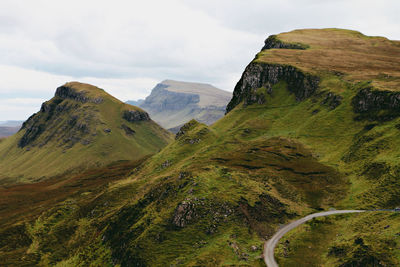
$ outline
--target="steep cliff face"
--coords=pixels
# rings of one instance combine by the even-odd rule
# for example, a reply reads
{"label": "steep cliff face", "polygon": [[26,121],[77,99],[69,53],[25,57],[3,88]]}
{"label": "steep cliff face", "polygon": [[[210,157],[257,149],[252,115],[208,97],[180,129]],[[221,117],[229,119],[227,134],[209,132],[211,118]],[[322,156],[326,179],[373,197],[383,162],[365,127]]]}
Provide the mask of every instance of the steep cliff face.
{"label": "steep cliff face", "polygon": [[295,95],[297,101],[303,100],[315,93],[318,88],[319,77],[304,73],[295,67],[286,65],[272,64],[252,62],[246,68],[241,78],[235,87],[232,98],[227,107],[227,112],[231,111],[236,106],[243,101],[245,105],[248,105],[256,103],[261,104],[265,103],[265,94],[258,94],[256,90],[261,87],[265,87],[268,94],[272,94],[272,86],[276,84],[280,81],[284,81],[287,82],[289,91]]}
{"label": "steep cliff face", "polygon": [[213,123],[224,115],[225,108],[231,97],[230,93],[219,89],[207,84],[182,82],[167,80],[160,83],[153,89],[151,93],[140,106],[142,108],[146,110],[155,121],[164,127],[172,131],[176,132],[180,126],[192,119],[208,124]]}
{"label": "steep cliff face", "polygon": [[[400,41],[392,41],[382,37],[370,37],[354,31],[335,29],[298,30],[269,37],[261,51],[247,67],[235,88],[232,99],[227,108],[229,122],[223,121],[217,127],[228,125],[233,128],[240,126],[240,131],[228,130],[237,138],[246,138],[250,140],[258,135],[286,137],[300,141],[312,150],[320,162],[326,162],[345,176],[349,187],[347,195],[338,204],[344,207],[369,209],[379,207],[389,209],[400,205],[399,195],[400,135]],[[391,214],[382,214],[366,213],[361,217],[354,216],[346,219],[322,220],[293,235],[289,235],[286,242],[278,247],[275,255],[282,266],[298,266],[305,263],[317,266],[344,266],[380,264],[390,266],[399,266],[400,258],[390,247],[399,242],[394,233],[400,232],[399,219]],[[307,248],[310,239],[322,241],[313,245],[312,251]],[[381,229],[374,232],[368,223],[374,219],[375,229]]]}
{"label": "steep cliff face", "polygon": [[[43,146],[52,141],[56,141],[60,146],[68,144],[69,148],[80,142],[85,145],[90,144],[94,138],[96,129],[100,122],[96,117],[96,111],[86,106],[85,112],[81,112],[84,107],[82,104],[90,102],[96,105],[101,103],[104,100],[100,97],[95,99],[88,97],[85,92],[79,92],[72,88],[67,86],[62,86],[57,88],[54,98],[49,101],[43,103],[38,113],[32,115],[28,120],[24,122],[20,130],[23,135],[18,141],[18,145],[21,149],[27,146]],[[41,140],[37,141],[41,135]]]}
{"label": "steep cliff face", "polygon": [[146,112],[138,110],[125,110],[123,113],[123,117],[126,121],[130,122],[149,121],[150,121],[150,116]]}
{"label": "steep cliff face", "polygon": [[307,48],[308,48],[308,46],[304,44],[298,43],[293,43],[285,42],[279,39],[277,35],[271,35],[265,40],[265,44],[262,50],[271,49],[275,49],[273,48],[280,49],[298,49],[303,50]]}
{"label": "steep cliff face", "polygon": [[357,118],[361,118],[373,120],[391,120],[395,118],[400,116],[400,92],[396,92],[384,90],[375,90],[371,87],[366,87],[368,88],[361,89],[357,94],[352,100],[352,104],[354,108],[354,112],[361,115]]}

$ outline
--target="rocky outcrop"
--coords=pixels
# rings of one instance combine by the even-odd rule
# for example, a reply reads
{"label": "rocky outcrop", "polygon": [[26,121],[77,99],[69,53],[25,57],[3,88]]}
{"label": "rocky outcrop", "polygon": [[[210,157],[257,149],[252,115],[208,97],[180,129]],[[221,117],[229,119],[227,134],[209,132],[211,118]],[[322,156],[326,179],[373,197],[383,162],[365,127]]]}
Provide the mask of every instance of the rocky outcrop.
{"label": "rocky outcrop", "polygon": [[278,39],[277,35],[271,35],[265,40],[265,44],[262,50],[271,49],[275,48],[276,49],[298,49],[303,50],[307,49],[307,46],[303,44],[297,43],[288,43],[281,41],[283,40]]}
{"label": "rocky outcrop", "polygon": [[199,124],[196,120],[192,120],[182,126],[177,133],[175,137],[176,140],[180,138],[180,137],[184,135],[190,130],[197,126]]}
{"label": "rocky outcrop", "polygon": [[296,96],[296,101],[301,101],[309,97],[315,93],[318,88],[319,81],[319,77],[305,73],[293,66],[286,65],[252,62],[246,68],[241,78],[235,87],[232,99],[228,105],[226,111],[227,113],[243,101],[245,105],[248,105],[256,103],[263,103],[265,99],[262,94],[257,93],[257,89],[263,87],[267,87],[267,93],[272,93],[272,86],[281,81],[285,81],[288,85],[288,90]]}
{"label": "rocky outcrop", "polygon": [[379,90],[375,90],[371,87],[366,87],[368,88],[361,89],[357,94],[352,100],[352,103],[354,112],[359,114],[358,119],[383,120],[391,120],[399,116],[400,116],[400,92],[396,92]]}
{"label": "rocky outcrop", "polygon": [[[80,114],[79,111],[82,104],[74,102],[66,101],[58,95],[51,100],[43,103],[39,112],[32,115],[28,120],[24,122],[21,129],[19,130],[25,132],[18,142],[18,147],[23,148],[27,146],[43,146],[52,140],[56,140],[59,145],[66,145],[66,148],[70,148],[80,142],[85,145],[89,144],[92,140],[84,139],[90,135],[91,130],[95,130],[92,111],[85,111],[84,115]],[[40,142],[37,140],[43,135]]]}
{"label": "rocky outcrop", "polygon": [[323,101],[322,100],[322,104],[327,106],[332,110],[339,106],[340,105],[342,101],[342,97],[331,92],[328,92],[325,97]]}
{"label": "rocky outcrop", "polygon": [[103,99],[99,97],[100,98],[91,98],[87,97],[85,92],[83,91],[79,92],[72,88],[67,86],[59,86],[56,91],[55,96],[64,99],[71,99],[82,103],[91,102],[99,104],[103,101]]}
{"label": "rocky outcrop", "polygon": [[27,128],[24,134],[18,142],[18,146],[21,148],[22,148],[28,145],[37,139],[38,136],[43,132],[45,128],[43,124],[38,124],[40,125],[32,125],[31,127]]}
{"label": "rocky outcrop", "polygon": [[147,112],[136,110],[125,110],[123,113],[123,117],[126,121],[131,122],[148,121],[150,121],[150,117]]}
{"label": "rocky outcrop", "polygon": [[182,201],[177,207],[174,212],[174,214],[172,220],[172,224],[178,227],[182,228],[186,226],[191,220],[195,218],[196,214],[195,213],[195,204],[189,201]]}
{"label": "rocky outcrop", "polygon": [[135,131],[128,126],[124,124],[122,124],[121,127],[123,129],[127,135],[131,135],[135,134]]}

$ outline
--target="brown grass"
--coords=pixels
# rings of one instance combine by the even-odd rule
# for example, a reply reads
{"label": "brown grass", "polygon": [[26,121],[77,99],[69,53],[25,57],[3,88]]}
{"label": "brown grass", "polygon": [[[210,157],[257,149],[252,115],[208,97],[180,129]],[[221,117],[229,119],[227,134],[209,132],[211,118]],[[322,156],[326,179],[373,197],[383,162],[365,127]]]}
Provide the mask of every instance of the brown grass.
{"label": "brown grass", "polygon": [[373,80],[373,85],[379,89],[394,90],[399,90],[400,86],[400,42],[389,40],[383,37],[369,37],[354,31],[335,29],[309,29],[307,30],[298,30],[286,33],[279,34],[278,38],[286,42],[296,42],[306,44],[310,46],[308,50],[278,49],[264,50],[258,56],[258,61],[273,63],[293,65],[305,71],[316,74],[321,74],[321,72],[331,72],[339,75],[343,74],[348,79],[352,81]]}
{"label": "brown grass", "polygon": [[133,169],[143,162],[144,158],[138,161],[123,161],[114,163],[105,167],[92,169],[79,174],[68,174],[61,175],[42,181],[36,183],[7,186],[0,186],[0,229],[4,229],[8,226],[20,222],[26,222],[30,221],[39,215],[44,211],[54,206],[55,204],[75,195],[87,192],[92,192],[94,196],[96,192],[102,189],[111,182],[124,178]]}

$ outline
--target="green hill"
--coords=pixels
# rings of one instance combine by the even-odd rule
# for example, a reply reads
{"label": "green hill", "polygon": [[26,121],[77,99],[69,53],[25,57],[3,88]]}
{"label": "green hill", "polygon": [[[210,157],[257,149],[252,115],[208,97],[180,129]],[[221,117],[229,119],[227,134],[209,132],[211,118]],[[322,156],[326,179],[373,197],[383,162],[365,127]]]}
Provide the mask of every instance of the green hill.
{"label": "green hill", "polygon": [[[353,31],[334,29],[318,30],[300,30],[269,37],[263,49],[246,68],[235,89],[225,117],[210,126],[192,120],[181,128],[174,141],[146,161],[114,166],[116,175],[111,181],[105,179],[111,174],[107,169],[96,169],[68,178],[72,185],[82,183],[82,187],[63,197],[55,193],[70,185],[59,184],[57,178],[48,181],[47,189],[56,196],[46,199],[47,209],[43,209],[44,200],[40,192],[34,194],[29,216],[22,217],[6,205],[10,201],[17,206],[21,192],[28,189],[18,187],[6,188],[2,194],[11,196],[1,202],[4,208],[0,212],[14,216],[2,225],[0,235],[0,260],[6,263],[23,265],[94,266],[264,266],[261,256],[263,243],[283,224],[310,213],[331,208],[392,208],[400,204],[399,194],[400,128],[400,93],[397,86],[400,75],[400,44],[380,37],[368,37]],[[284,239],[277,252],[278,261],[285,266],[398,266],[400,261],[400,256],[396,248],[400,241],[400,214],[381,214],[372,212],[358,216],[349,215],[325,220],[315,220]],[[93,187],[88,182],[103,184]]]}
{"label": "green hill", "polygon": [[151,120],[147,114],[139,108],[126,104],[111,96],[101,89],[91,85],[76,82],[72,82],[59,87],[52,99],[42,104],[40,111],[33,115],[25,122],[18,133],[0,142],[0,183],[31,181],[46,177],[50,177],[68,171],[79,171],[95,166],[101,166],[117,160],[135,160],[157,152],[171,140],[171,135]]}

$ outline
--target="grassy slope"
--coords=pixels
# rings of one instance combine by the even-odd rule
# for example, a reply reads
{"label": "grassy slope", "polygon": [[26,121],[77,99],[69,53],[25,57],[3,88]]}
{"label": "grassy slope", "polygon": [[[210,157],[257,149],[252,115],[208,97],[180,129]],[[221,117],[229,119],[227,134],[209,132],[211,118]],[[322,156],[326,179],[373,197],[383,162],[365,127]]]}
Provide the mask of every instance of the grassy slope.
{"label": "grassy slope", "polygon": [[382,37],[369,37],[355,31],[335,29],[298,30],[286,33],[279,34],[278,37],[281,41],[307,44],[309,48],[305,50],[287,49],[274,49],[262,51],[258,56],[258,61],[291,65],[313,74],[335,73],[344,74],[344,80],[353,82],[371,80],[374,86],[381,89],[398,90],[400,83],[400,41],[392,41]]}
{"label": "grassy slope", "polygon": [[[399,164],[400,158],[399,117],[387,122],[369,121],[355,121],[349,101],[366,80],[378,89],[398,91],[400,74],[399,55],[399,43],[382,38],[368,37],[356,32],[332,29],[322,31],[316,30],[312,35],[307,31],[296,31],[279,35],[281,39],[290,42],[301,42],[312,45],[310,49],[305,51],[285,50],[273,50],[262,52],[257,56],[260,61],[294,65],[301,69],[322,76],[321,88],[337,93],[343,97],[343,102],[335,111],[323,110],[312,117],[300,113],[298,118],[302,125],[300,129],[294,136],[317,151],[322,161],[337,167],[340,172],[346,174],[351,184],[348,196],[337,205],[341,208],[369,208],[374,207],[393,208],[400,204],[399,196]],[[318,219],[294,231],[282,240],[278,248],[278,260],[284,266],[398,266],[400,258],[395,249],[399,243],[400,222],[398,214],[368,213],[360,215],[339,216],[327,219]],[[291,130],[296,121],[291,117],[289,124]],[[286,127],[282,124],[276,127],[280,132]],[[343,72],[339,75],[329,74],[336,71]],[[316,108],[311,104],[309,110]],[[363,239],[362,245],[359,238]],[[333,43],[332,38],[337,39]]]}
{"label": "grassy slope", "polygon": [[[71,87],[78,91],[85,91],[87,96],[91,98],[102,98],[103,102],[99,104],[89,102],[79,104],[78,108],[64,113],[56,118],[60,123],[56,125],[59,129],[48,143],[42,147],[35,146],[28,150],[17,147],[17,143],[26,130],[21,131],[15,135],[4,140],[0,146],[0,154],[2,158],[0,165],[1,176],[6,182],[17,179],[21,181],[36,179],[45,176],[49,177],[72,169],[103,165],[118,160],[135,160],[156,152],[171,140],[171,135],[165,130],[152,121],[146,121],[131,123],[122,118],[123,110],[135,110],[139,108],[125,104],[98,88],[90,85],[77,83],[67,83],[66,85]],[[91,138],[91,142],[87,144],[77,143],[71,149],[66,145],[62,145],[58,136],[62,136],[64,127],[69,125],[69,121],[72,116],[77,116],[79,121],[86,124],[90,132],[85,138]],[[136,132],[133,136],[127,135],[121,127],[124,123]],[[43,134],[35,141],[38,145],[45,140],[47,136]],[[76,104],[76,100],[66,99],[61,103]],[[105,132],[104,129],[111,129],[110,133]],[[83,119],[90,117],[89,123]],[[53,103],[54,98],[46,103]]]}
{"label": "grassy slope", "polygon": [[[73,265],[97,258],[118,258],[123,266],[133,262],[155,266],[164,266],[171,263],[191,266],[206,265],[256,265],[262,263],[260,257],[263,238],[270,236],[281,223],[285,223],[289,219],[321,208],[325,209],[335,204],[345,193],[346,185],[345,178],[330,167],[320,163],[305,146],[291,138],[275,137],[275,132],[268,133],[278,108],[254,106],[243,110],[239,107],[211,128],[197,123],[183,136],[147,161],[136,174],[112,185],[90,206],[97,212],[93,216],[87,213],[63,211],[56,221],[53,213],[43,214],[30,231],[34,243],[46,244],[46,238],[57,234],[57,226],[71,221],[73,229],[79,229],[81,220],[85,222],[82,230],[93,236],[90,240],[92,247],[82,250],[69,245],[78,242],[90,242],[79,239],[75,234],[58,239],[67,248],[69,259],[63,263]],[[172,224],[175,209],[185,201],[195,205],[193,218],[186,218],[187,224],[184,228]],[[278,93],[273,99],[293,108],[296,114],[307,107],[307,103],[297,103],[285,88],[285,84],[278,84],[275,89]],[[35,252],[42,256],[40,262],[64,260],[66,256],[58,255],[57,248],[49,248],[49,259],[40,247]],[[50,225],[51,235],[42,236],[42,224]],[[250,246],[258,246],[254,252]],[[90,256],[83,258],[83,253]]]}
{"label": "grassy slope", "polygon": [[[114,262],[126,266],[159,266],[172,265],[201,266],[230,265],[262,265],[260,258],[262,242],[276,231],[280,224],[320,209],[341,208],[394,207],[400,203],[398,197],[399,131],[400,118],[385,122],[355,121],[351,99],[364,84],[352,76],[340,75],[327,71],[321,71],[320,92],[332,91],[342,97],[342,103],[333,110],[323,103],[324,94],[318,94],[301,102],[296,101],[283,82],[277,83],[263,105],[238,106],[211,127],[193,122],[185,134],[148,160],[127,177],[110,184],[94,198],[75,196],[47,211],[27,227],[29,240],[19,247],[31,246],[25,257],[34,257],[32,262],[65,266],[110,265]],[[343,263],[375,255],[379,260],[389,264],[397,264],[399,256],[393,248],[398,242],[396,233],[400,232],[397,215],[378,216],[373,213],[356,217],[336,217],[339,219],[326,219],[331,223],[313,223],[313,229],[302,232],[301,228],[290,236],[290,246],[297,246],[287,253],[287,258],[279,258],[287,265],[300,266],[306,256],[308,260],[306,266]],[[344,256],[328,256],[327,248],[345,244],[346,248]],[[269,53],[289,53],[285,50],[262,51],[258,58]],[[363,237],[363,243],[352,246],[359,235]],[[182,227],[174,223],[176,219],[186,225]],[[307,49],[292,53],[309,53]],[[384,231],[380,229],[387,224],[391,226]],[[343,31],[344,36],[355,33]],[[327,33],[340,31],[327,29]],[[307,245],[312,243],[311,251]]]}

